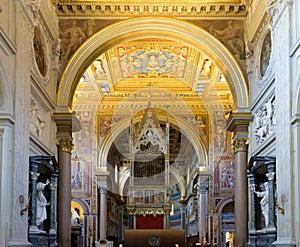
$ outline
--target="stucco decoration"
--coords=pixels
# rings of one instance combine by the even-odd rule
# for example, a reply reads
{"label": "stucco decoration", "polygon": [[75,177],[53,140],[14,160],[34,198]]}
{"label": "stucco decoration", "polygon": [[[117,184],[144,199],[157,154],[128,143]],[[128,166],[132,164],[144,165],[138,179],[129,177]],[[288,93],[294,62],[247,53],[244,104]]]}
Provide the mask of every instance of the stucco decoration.
{"label": "stucco decoration", "polygon": [[41,107],[40,107],[35,99],[31,98],[30,103],[30,130],[35,136],[40,138],[44,136],[45,132],[46,123],[45,118],[43,115],[43,113]]}

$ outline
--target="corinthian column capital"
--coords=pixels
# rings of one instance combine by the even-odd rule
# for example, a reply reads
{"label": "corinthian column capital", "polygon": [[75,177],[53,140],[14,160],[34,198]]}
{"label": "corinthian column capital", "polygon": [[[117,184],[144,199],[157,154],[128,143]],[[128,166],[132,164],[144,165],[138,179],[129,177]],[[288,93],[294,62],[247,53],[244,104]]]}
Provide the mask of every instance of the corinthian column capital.
{"label": "corinthian column capital", "polygon": [[246,152],[247,150],[248,145],[249,141],[249,139],[247,138],[237,138],[237,139],[233,141],[233,145],[234,153],[241,152]]}
{"label": "corinthian column capital", "polygon": [[64,152],[71,153],[73,149],[74,145],[73,146],[72,139],[70,138],[60,138],[62,139],[57,139],[56,142],[57,147],[58,145],[59,151]]}
{"label": "corinthian column capital", "polygon": [[99,190],[100,194],[106,194],[107,192],[107,186],[105,185],[98,185]]}

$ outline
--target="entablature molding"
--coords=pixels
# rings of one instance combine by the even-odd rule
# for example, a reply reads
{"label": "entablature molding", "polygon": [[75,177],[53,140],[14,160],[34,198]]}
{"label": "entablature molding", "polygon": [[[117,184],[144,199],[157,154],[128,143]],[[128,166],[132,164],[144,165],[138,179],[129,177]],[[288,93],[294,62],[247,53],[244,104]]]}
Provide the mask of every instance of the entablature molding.
{"label": "entablature molding", "polygon": [[228,17],[235,16],[246,17],[248,9],[250,5],[250,1],[241,1],[233,0],[225,2],[223,1],[210,1],[208,2],[203,0],[195,1],[172,1],[172,3],[165,4],[161,4],[161,1],[146,0],[142,2],[126,1],[120,0],[115,2],[95,1],[73,1],[73,2],[62,0],[57,4],[57,12],[59,17],[66,16],[99,16],[109,18],[120,18],[144,15],[156,16],[181,17],[187,16],[188,17],[198,17],[202,16],[213,17]]}

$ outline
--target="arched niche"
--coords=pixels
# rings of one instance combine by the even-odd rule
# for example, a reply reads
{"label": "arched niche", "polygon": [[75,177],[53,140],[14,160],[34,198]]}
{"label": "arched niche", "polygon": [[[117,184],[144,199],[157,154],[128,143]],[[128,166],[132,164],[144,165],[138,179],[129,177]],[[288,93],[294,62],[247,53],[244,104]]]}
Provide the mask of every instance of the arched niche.
{"label": "arched niche", "polygon": [[80,78],[88,66],[101,54],[110,48],[123,42],[134,40],[138,37],[139,39],[146,38],[163,38],[180,42],[187,44],[195,49],[205,53],[214,61],[224,74],[227,80],[232,93],[234,103],[236,110],[250,107],[249,106],[248,88],[242,71],[234,56],[231,53],[221,42],[212,35],[203,29],[196,26],[190,23],[176,19],[166,18],[156,18],[147,17],[143,18],[135,18],[122,21],[106,27],[95,34],[85,42],[82,45],[72,56],[62,76],[58,86],[57,99],[56,103],[58,107],[63,107],[72,108],[73,96]]}

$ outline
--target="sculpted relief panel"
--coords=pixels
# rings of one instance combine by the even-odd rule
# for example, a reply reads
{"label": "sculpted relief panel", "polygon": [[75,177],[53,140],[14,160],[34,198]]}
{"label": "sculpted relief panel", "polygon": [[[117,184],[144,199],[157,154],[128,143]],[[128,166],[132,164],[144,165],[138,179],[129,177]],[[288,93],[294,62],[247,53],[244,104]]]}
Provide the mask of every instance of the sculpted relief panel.
{"label": "sculpted relief panel", "polygon": [[33,98],[31,98],[30,103],[30,130],[33,135],[39,138],[43,138],[45,135],[46,123],[46,119],[45,114],[43,110],[36,100]]}
{"label": "sculpted relief panel", "polygon": [[256,142],[261,145],[267,138],[275,133],[275,122],[276,118],[275,111],[275,97],[273,94],[256,112],[254,118],[254,134],[256,138]]}

